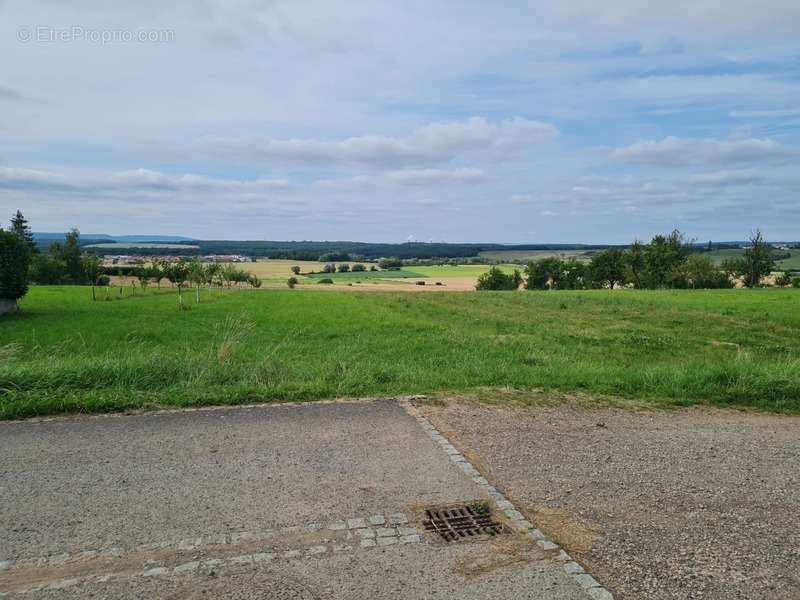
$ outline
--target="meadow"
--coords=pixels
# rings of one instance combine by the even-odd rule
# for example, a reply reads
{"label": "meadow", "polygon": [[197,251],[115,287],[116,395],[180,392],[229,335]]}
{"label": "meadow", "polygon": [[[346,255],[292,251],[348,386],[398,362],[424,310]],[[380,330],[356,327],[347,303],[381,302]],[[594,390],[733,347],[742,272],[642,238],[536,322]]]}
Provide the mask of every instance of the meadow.
{"label": "meadow", "polygon": [[[776,260],[776,271],[800,271],[800,249],[787,250],[791,255],[787,258]],[[713,250],[707,254],[715,263],[720,264],[727,260],[740,258],[744,256],[744,250],[736,248],[721,249]]]}
{"label": "meadow", "polygon": [[21,304],[21,313],[0,320],[0,417],[9,418],[69,412],[97,412],[144,408],[406,394],[508,389],[578,391],[594,397],[628,398],[659,405],[707,402],[784,411],[800,411],[800,290],[639,291],[625,290],[421,294],[286,290],[202,291],[200,304],[182,312],[176,309],[176,291],[163,288],[120,299],[92,302],[88,287],[33,287]]}

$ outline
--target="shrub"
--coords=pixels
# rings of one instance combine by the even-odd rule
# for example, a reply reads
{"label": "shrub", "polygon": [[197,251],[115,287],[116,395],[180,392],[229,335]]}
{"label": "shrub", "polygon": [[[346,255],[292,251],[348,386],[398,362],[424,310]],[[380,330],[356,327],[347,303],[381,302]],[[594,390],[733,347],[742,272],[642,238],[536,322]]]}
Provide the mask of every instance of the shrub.
{"label": "shrub", "polygon": [[292,273],[296,275],[300,274],[301,270],[302,269],[298,266],[292,266],[291,269],[290,269]]}
{"label": "shrub", "polygon": [[775,277],[775,284],[780,287],[784,287],[788,286],[792,284],[792,276],[788,273],[785,272]]}
{"label": "shrub", "polygon": [[351,271],[354,272],[362,272],[366,271],[366,269],[365,265],[359,263],[352,265]]}
{"label": "shrub", "polygon": [[375,272],[377,272],[379,270],[377,266],[373,264],[370,268],[370,271]]}
{"label": "shrub", "polygon": [[403,264],[401,260],[397,258],[381,258],[378,262],[379,269],[388,270],[398,270],[402,268]]}
{"label": "shrub", "polygon": [[291,277],[287,279],[287,284],[290,289],[294,289],[294,288],[298,283],[298,281],[296,277]]}
{"label": "shrub", "polygon": [[323,278],[318,281],[319,284],[332,284],[334,283],[332,279],[330,278]]}
{"label": "shrub", "polygon": [[325,273],[333,273],[337,270],[335,264],[329,263],[324,266],[322,271]]}
{"label": "shrub", "polygon": [[420,285],[422,286],[426,285],[426,282],[424,281],[415,281],[416,285]]}
{"label": "shrub", "polygon": [[28,292],[28,279],[30,263],[30,247],[23,238],[14,233],[0,230],[0,298],[16,302]]}
{"label": "shrub", "polygon": [[493,290],[517,290],[522,281],[522,278],[518,270],[514,270],[513,274],[508,274],[504,273],[497,267],[491,267],[488,271],[480,275],[475,289],[480,291]]}
{"label": "shrub", "polygon": [[339,264],[337,268],[338,272],[343,273],[349,272],[350,270],[350,265],[346,263],[342,263],[344,264]]}
{"label": "shrub", "polygon": [[792,287],[796,288],[800,288],[800,277],[796,277],[792,279]]}

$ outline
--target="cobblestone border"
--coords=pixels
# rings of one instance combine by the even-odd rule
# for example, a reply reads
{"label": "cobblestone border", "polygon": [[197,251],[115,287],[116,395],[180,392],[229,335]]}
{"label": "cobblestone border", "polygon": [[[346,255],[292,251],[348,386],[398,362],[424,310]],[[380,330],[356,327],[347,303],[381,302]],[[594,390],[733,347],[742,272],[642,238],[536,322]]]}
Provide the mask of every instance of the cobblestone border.
{"label": "cobblestone border", "polygon": [[533,540],[543,551],[560,551],[555,559],[563,563],[563,569],[572,580],[578,585],[594,600],[613,600],[613,595],[567,553],[552,541],[547,538],[542,531],[537,528],[500,492],[462,455],[442,433],[438,431],[428,419],[414,405],[412,401],[425,398],[418,396],[400,400],[401,405],[411,417],[415,419],[432,440],[436,442],[449,457],[452,463],[464,473],[486,493],[497,508],[503,512],[511,521],[513,527]]}
{"label": "cobblestone border", "polygon": [[88,550],[71,554],[65,553],[15,562],[9,561],[0,561],[0,571],[18,568],[43,567],[58,567],[72,561],[78,561],[101,557],[106,558],[120,558],[133,553],[167,549],[182,551],[200,550],[204,547],[227,545],[270,539],[277,535],[307,531],[328,531],[341,539],[282,551],[258,552],[223,558],[207,558],[190,561],[176,566],[165,566],[156,562],[145,563],[141,573],[120,575],[115,574],[113,564],[108,566],[105,573],[73,578],[60,579],[14,592],[0,592],[0,597],[46,590],[57,590],[75,586],[81,583],[104,582],[114,579],[150,578],[154,577],[200,573],[210,574],[224,568],[258,564],[281,560],[324,556],[363,549],[379,548],[395,545],[420,544],[422,540],[418,529],[409,525],[409,518],[404,512],[385,515],[366,515],[328,523],[310,523],[305,526],[259,531],[245,531],[227,535],[192,538],[169,542],[139,545],[126,551],[118,546],[100,550]]}

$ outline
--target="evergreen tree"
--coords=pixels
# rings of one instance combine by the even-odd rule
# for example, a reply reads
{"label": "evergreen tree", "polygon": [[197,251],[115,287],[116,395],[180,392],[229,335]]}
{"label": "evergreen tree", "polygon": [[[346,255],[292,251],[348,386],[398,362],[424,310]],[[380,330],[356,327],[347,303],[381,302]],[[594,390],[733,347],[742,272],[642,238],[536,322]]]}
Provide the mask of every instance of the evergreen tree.
{"label": "evergreen tree", "polygon": [[17,210],[11,221],[11,231],[15,233],[27,243],[30,249],[31,253],[36,253],[37,249],[32,232],[27,220],[23,215],[20,210]]}

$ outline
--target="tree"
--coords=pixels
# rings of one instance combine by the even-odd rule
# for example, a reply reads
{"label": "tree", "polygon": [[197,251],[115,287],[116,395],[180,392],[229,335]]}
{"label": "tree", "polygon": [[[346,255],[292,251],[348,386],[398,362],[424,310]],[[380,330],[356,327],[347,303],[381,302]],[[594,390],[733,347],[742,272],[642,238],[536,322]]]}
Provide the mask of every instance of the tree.
{"label": "tree", "polygon": [[562,266],[562,275],[558,285],[562,289],[585,289],[587,285],[587,265],[573,258],[564,262]]}
{"label": "tree", "polygon": [[370,271],[373,272],[377,272],[379,270],[377,266],[373,264],[373,265],[370,266]]}
{"label": "tree", "polygon": [[786,287],[792,284],[792,279],[791,275],[787,272],[783,272],[775,278],[775,284],[780,287]]}
{"label": "tree", "polygon": [[526,278],[526,289],[531,290],[543,290],[556,288],[563,278],[564,272],[564,266],[563,261],[555,257],[549,257],[536,260],[530,261],[525,268]]}
{"label": "tree", "polygon": [[330,263],[325,265],[324,264],[323,271],[325,273],[333,273],[337,270],[335,264]]}
{"label": "tree", "polygon": [[647,265],[644,245],[640,241],[636,240],[627,251],[625,255],[625,262],[630,272],[631,278],[636,288],[643,288],[643,280]]}
{"label": "tree", "polygon": [[383,270],[397,270],[401,269],[403,265],[402,261],[398,258],[381,258],[378,262],[378,267]]}
{"label": "tree", "polygon": [[615,248],[610,248],[596,254],[592,257],[589,269],[592,281],[600,287],[606,287],[613,289],[618,284],[624,283],[625,279],[625,255],[622,250]]}
{"label": "tree", "polygon": [[366,266],[360,263],[356,264],[352,265],[351,270],[353,272],[362,272],[366,271]]}
{"label": "tree", "polygon": [[290,289],[294,289],[294,287],[298,284],[298,280],[294,277],[290,277],[287,281],[287,284]]}
{"label": "tree", "polygon": [[301,271],[301,270],[300,266],[292,266],[291,268],[291,272],[295,275],[299,275]]}
{"label": "tree", "polygon": [[188,267],[188,279],[195,285],[196,297],[196,304],[200,304],[200,287],[206,283],[206,270],[203,264],[197,259],[193,259]]}
{"label": "tree", "polygon": [[166,271],[170,265],[164,261],[155,261],[150,267],[150,274],[153,280],[155,280],[157,284],[157,288],[160,289],[160,283],[166,276]]}
{"label": "tree", "polygon": [[670,283],[670,278],[675,276],[679,271],[681,265],[690,254],[692,250],[691,245],[685,242],[685,237],[678,229],[667,235],[657,235],[653,237],[650,243],[644,250],[646,270],[645,285],[652,288],[669,287]]}
{"label": "tree", "polygon": [[148,286],[152,277],[152,267],[144,265],[135,269],[134,273],[144,293],[145,293]]}
{"label": "tree", "polygon": [[12,310],[16,310],[18,300],[28,292],[28,281],[30,262],[30,248],[26,240],[15,233],[0,230],[0,300],[5,300],[10,305]]}
{"label": "tree", "polygon": [[83,258],[84,272],[91,286],[93,302],[96,301],[95,287],[99,279],[103,273],[102,263],[99,257],[95,255],[85,255]]}
{"label": "tree", "polygon": [[60,248],[61,253],[66,269],[66,276],[69,282],[75,284],[82,284],[86,282],[85,273],[80,246],[80,232],[76,227],[65,234],[65,242]]}
{"label": "tree", "polygon": [[746,265],[746,271],[744,275],[744,282],[747,287],[757,287],[760,283],[762,278],[770,273],[775,266],[774,260],[771,254],[771,248],[765,241],[761,232],[758,228],[750,237],[750,246],[745,250],[744,257]]}
{"label": "tree", "polygon": [[343,273],[349,272],[350,270],[350,265],[347,263],[341,263],[343,264],[339,264],[337,268],[338,272]]}
{"label": "tree", "polygon": [[475,289],[479,291],[492,290],[517,290],[522,282],[522,276],[518,270],[514,270],[513,274],[506,274],[497,267],[493,266],[486,272],[480,275]]}
{"label": "tree", "polygon": [[37,254],[38,250],[30,226],[20,210],[17,210],[11,221],[11,231],[16,234],[25,241],[29,248],[31,255]]}
{"label": "tree", "polygon": [[174,285],[178,287],[179,305],[180,309],[184,307],[182,293],[182,288],[186,281],[189,275],[189,267],[187,263],[183,262],[179,262],[175,263],[170,263],[164,273],[166,278]]}
{"label": "tree", "polygon": [[685,287],[693,289],[710,289],[729,288],[733,285],[727,273],[716,265],[710,257],[705,254],[693,254],[687,258],[681,270],[682,276],[679,287]]}
{"label": "tree", "polygon": [[256,288],[256,289],[261,287],[262,283],[259,277],[258,277],[254,274],[249,274],[246,279],[249,284],[254,288]]}

